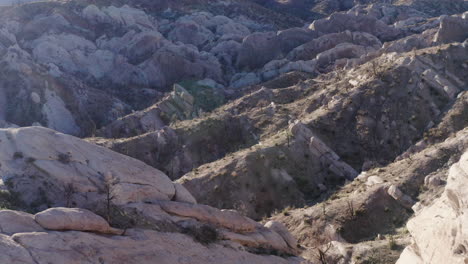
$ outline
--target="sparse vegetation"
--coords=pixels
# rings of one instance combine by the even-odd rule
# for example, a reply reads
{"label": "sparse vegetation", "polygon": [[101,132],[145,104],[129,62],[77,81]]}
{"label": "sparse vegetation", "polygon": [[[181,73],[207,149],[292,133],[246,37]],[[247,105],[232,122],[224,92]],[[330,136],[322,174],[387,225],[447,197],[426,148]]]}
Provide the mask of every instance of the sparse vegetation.
{"label": "sparse vegetation", "polygon": [[390,250],[396,250],[398,246],[393,235],[390,235],[388,239],[388,246]]}
{"label": "sparse vegetation", "polygon": [[200,226],[191,226],[184,229],[184,232],[189,235],[193,237],[195,241],[205,245],[208,245],[215,242],[219,239],[219,234],[217,230],[213,227],[209,225],[202,225]]}
{"label": "sparse vegetation", "polygon": [[13,159],[16,159],[14,160],[18,159],[22,159],[24,156],[22,152],[15,152],[13,155]]}
{"label": "sparse vegetation", "polygon": [[58,161],[64,164],[69,164],[71,161],[71,154],[69,153],[59,153],[58,156]]}

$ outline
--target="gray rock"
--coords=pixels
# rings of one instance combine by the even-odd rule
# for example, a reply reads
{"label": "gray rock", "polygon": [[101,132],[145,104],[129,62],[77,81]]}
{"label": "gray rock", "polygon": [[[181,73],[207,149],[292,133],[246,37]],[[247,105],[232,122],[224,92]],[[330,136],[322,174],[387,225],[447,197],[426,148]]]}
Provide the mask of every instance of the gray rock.
{"label": "gray rock", "polygon": [[440,26],[438,31],[435,37],[434,41],[438,43],[462,42],[468,38],[468,19],[465,14],[464,17],[466,18],[454,16],[441,16]]}
{"label": "gray rock", "polygon": [[396,39],[399,35],[400,31],[394,28],[387,25],[381,21],[373,17],[366,15],[358,15],[350,14],[336,13],[327,18],[316,20],[311,24],[309,28],[311,29],[325,34],[343,32],[347,30],[351,31],[355,31],[366,32],[371,34],[377,37],[382,41],[388,41]]}

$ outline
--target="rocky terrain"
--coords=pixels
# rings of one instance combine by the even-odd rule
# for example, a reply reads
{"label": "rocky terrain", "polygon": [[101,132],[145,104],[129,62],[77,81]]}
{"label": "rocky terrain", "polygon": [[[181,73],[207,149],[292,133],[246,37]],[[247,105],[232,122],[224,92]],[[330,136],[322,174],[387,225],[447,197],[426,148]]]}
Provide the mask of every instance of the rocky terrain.
{"label": "rocky terrain", "polygon": [[467,211],[468,142],[468,1],[459,0],[400,0],[396,1],[334,0],[307,1],[245,0],[210,1],[206,0],[135,1],[110,0],[71,0],[18,3],[0,8],[0,207],[0,246],[4,248],[0,263],[155,263],[266,263],[399,263],[465,263],[468,259],[468,231],[464,225]]}

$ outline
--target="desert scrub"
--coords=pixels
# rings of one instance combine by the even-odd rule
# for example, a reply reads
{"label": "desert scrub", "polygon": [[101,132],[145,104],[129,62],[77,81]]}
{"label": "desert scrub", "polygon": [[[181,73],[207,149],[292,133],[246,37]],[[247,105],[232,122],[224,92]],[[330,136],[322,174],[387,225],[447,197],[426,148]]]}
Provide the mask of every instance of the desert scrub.
{"label": "desert scrub", "polygon": [[13,155],[13,159],[16,159],[14,160],[18,159],[22,159],[24,157],[22,152],[15,152]]}
{"label": "desert scrub", "polygon": [[69,164],[71,161],[71,155],[68,153],[59,153],[58,156],[58,161],[64,164]]}
{"label": "desert scrub", "polygon": [[215,88],[198,84],[196,81],[187,80],[180,83],[179,84],[183,87],[194,97],[195,101],[195,106],[202,109],[206,111],[211,111],[225,103],[225,98],[223,93]]}
{"label": "desert scrub", "polygon": [[5,190],[1,190],[0,193],[0,210],[9,209],[14,210],[26,208],[24,203],[20,198],[19,194],[17,192]]}
{"label": "desert scrub", "polygon": [[216,242],[220,237],[220,236],[217,230],[213,227],[205,224],[206,225],[196,226],[191,226],[184,229],[183,232],[193,237],[195,241],[196,241],[202,244],[207,245]]}
{"label": "desert scrub", "polygon": [[399,247],[398,246],[395,240],[393,235],[390,235],[388,241],[388,245],[390,250],[395,250]]}

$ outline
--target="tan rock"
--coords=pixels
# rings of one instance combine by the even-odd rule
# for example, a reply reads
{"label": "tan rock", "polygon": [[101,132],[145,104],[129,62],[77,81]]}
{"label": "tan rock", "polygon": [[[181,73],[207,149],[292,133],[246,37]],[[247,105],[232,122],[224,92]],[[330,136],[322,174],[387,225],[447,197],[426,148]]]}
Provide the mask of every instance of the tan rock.
{"label": "tan rock", "polygon": [[268,221],[264,226],[279,234],[284,240],[288,245],[290,247],[294,249],[297,248],[297,241],[282,223],[275,221]]}
{"label": "tan rock", "polygon": [[231,232],[225,230],[221,231],[221,237],[226,240],[230,240],[238,243],[244,246],[254,248],[259,248],[272,249],[291,254],[295,254],[295,251],[287,245],[287,244],[279,234],[268,229],[262,229],[257,232],[248,233],[242,234]]}
{"label": "tan rock", "polygon": [[[70,196],[77,207],[85,207],[105,201],[105,191],[108,186],[111,190],[116,204],[125,204],[131,202],[159,200],[170,200],[175,194],[175,188],[171,180],[160,171],[147,165],[142,162],[74,137],[56,132],[52,130],[40,127],[29,127],[16,129],[0,130],[0,164],[0,175],[14,175],[8,179],[16,192],[20,194],[22,200],[28,204],[33,204],[42,201],[56,207],[66,206],[67,186],[73,186],[74,193]],[[14,153],[21,153],[23,159],[14,159]],[[42,187],[37,186],[48,186],[47,191]],[[110,175],[110,179],[106,180],[105,177]]]}
{"label": "tan rock", "polygon": [[404,207],[410,210],[415,203],[413,199],[407,195],[402,192],[397,186],[393,185],[391,185],[388,189],[387,193]]}
{"label": "tan rock", "polygon": [[466,225],[468,221],[468,152],[462,156],[459,162],[455,164],[450,168],[446,188],[442,196],[434,201],[431,205],[417,211],[416,216],[408,222],[407,227],[410,232],[414,242],[404,250],[397,264],[417,264],[421,263],[430,264],[448,263],[455,264],[465,264],[467,259],[468,237],[468,229]]}
{"label": "tan rock", "polygon": [[[214,243],[207,246],[194,241],[192,237],[178,233],[166,233],[147,230],[141,230],[129,229],[126,236],[104,236],[91,233],[74,231],[64,232],[58,232],[22,233],[14,235],[13,239],[25,248],[9,244],[4,250],[0,239],[0,249],[4,252],[12,252],[12,253],[0,255],[0,263],[62,264],[104,263],[121,264],[135,263],[144,264],[183,264],[187,263],[198,264],[213,264],[217,263],[230,264],[292,264],[307,263],[301,258],[284,258],[266,255],[257,255],[218,243]],[[24,260],[20,258],[18,262],[10,256],[20,256],[24,254]],[[28,260],[29,256],[24,248],[28,250],[36,262]],[[12,247],[19,252],[11,251]]]}
{"label": "tan rock", "polygon": [[30,232],[39,232],[45,230],[34,221],[34,216],[30,214],[24,212],[9,210],[0,210],[0,231],[5,234],[10,235],[17,233]]}
{"label": "tan rock", "polygon": [[37,263],[32,258],[27,250],[19,244],[15,242],[12,238],[2,234],[0,234],[0,249],[2,253],[0,256],[0,263],[9,263],[14,264],[18,263],[25,264],[33,264]]}
{"label": "tan rock", "polygon": [[219,226],[238,232],[252,232],[261,225],[248,218],[241,215],[237,212],[233,210],[221,210],[205,205],[199,205],[168,201],[161,201],[159,203],[162,209],[171,214],[194,218],[200,221],[210,223]]}
{"label": "tan rock", "polygon": [[123,233],[123,231],[110,227],[106,220],[90,211],[85,209],[75,208],[51,208],[39,213],[34,216],[35,221],[44,228],[51,230],[66,230],[87,231],[119,235]]}
{"label": "tan rock", "polygon": [[174,197],[174,201],[178,202],[182,202],[194,204],[198,204],[196,200],[188,190],[179,183],[174,183],[174,185],[176,192]]}

